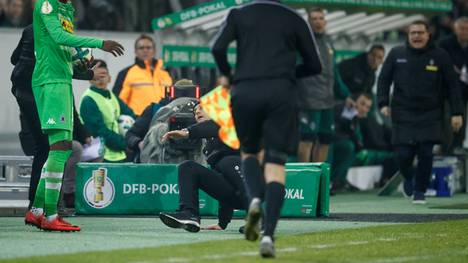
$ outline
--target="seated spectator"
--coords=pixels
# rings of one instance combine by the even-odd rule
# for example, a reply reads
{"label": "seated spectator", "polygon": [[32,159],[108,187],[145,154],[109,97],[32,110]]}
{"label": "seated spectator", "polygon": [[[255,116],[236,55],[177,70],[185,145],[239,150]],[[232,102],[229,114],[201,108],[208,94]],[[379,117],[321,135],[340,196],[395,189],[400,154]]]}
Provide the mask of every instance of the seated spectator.
{"label": "seated spectator", "polygon": [[86,9],[85,14],[85,18],[81,24],[80,22],[80,29],[104,30],[121,31],[124,29],[124,22],[121,14],[118,9],[118,7],[114,5],[114,1],[104,0],[90,0]]}
{"label": "seated spectator", "polygon": [[[11,27],[22,27],[26,26],[27,22],[24,20],[24,16],[25,4],[24,0],[7,0],[6,3],[0,3],[0,8],[1,8],[5,9],[0,11],[4,14],[0,14],[0,16],[4,16],[3,17],[0,21],[0,26]],[[6,6],[2,7],[1,6],[2,4]]]}
{"label": "seated spectator", "polygon": [[343,103],[336,106],[335,111],[335,139],[331,146],[329,154],[328,161],[331,165],[331,171],[332,191],[352,190],[355,188],[348,184],[346,180],[348,169],[352,166],[382,164],[386,159],[393,158],[392,151],[373,150],[364,148],[360,124],[360,120],[366,117],[372,105],[372,96],[366,93],[363,93],[354,95],[355,105],[351,107],[347,107]]}
{"label": "seated spectator", "polygon": [[208,140],[204,151],[205,157],[211,168],[212,169],[190,160],[180,164],[178,170],[179,196],[179,210],[173,213],[165,212],[160,212],[160,218],[165,225],[172,228],[182,228],[190,232],[198,232],[200,229],[200,222],[198,196],[199,188],[220,202],[219,203],[218,216],[218,223],[207,227],[206,229],[215,230],[221,230],[226,228],[232,217],[233,213],[233,209],[241,209],[246,210],[248,206],[247,196],[240,171],[240,159],[239,152],[232,149],[226,145],[219,139],[218,134],[219,126],[206,115],[199,105],[195,108],[195,116],[198,122],[190,126],[186,129],[170,131],[163,136],[163,140],[174,139],[185,139],[190,138],[194,139],[205,138]]}
{"label": "seated spectator", "polygon": [[141,35],[135,42],[135,53],[136,55],[135,64],[123,70],[118,74],[113,90],[116,95],[134,111],[137,116],[141,115],[146,107],[152,103],[158,103],[161,99],[165,97],[165,89],[173,84],[172,79],[167,71],[163,70],[163,60],[155,58],[156,52],[156,48],[154,40],[149,35]]}
{"label": "seated spectator", "polygon": [[104,162],[121,162],[126,161],[127,157],[126,153],[127,145],[123,135],[119,133],[119,129],[118,120],[121,115],[127,115],[135,118],[135,115],[131,109],[111,92],[107,89],[111,80],[106,63],[101,60],[95,60],[97,70],[99,74],[105,74],[105,76],[89,82],[93,85],[84,92],[80,106],[80,115],[85,126],[94,137],[100,137],[104,144]]}
{"label": "seated spectator", "polygon": [[374,161],[374,163],[381,163],[383,167],[382,174],[379,184],[379,186],[383,186],[398,170],[398,165],[395,158],[386,158],[387,156],[390,157],[388,153],[393,152],[393,147],[391,143],[391,127],[383,123],[379,123],[374,116],[370,116],[368,113],[368,116],[359,120],[360,128],[362,135],[363,148],[367,150],[367,153],[381,155],[379,156],[384,157],[383,160]]}
{"label": "seated spectator", "polygon": [[3,26],[5,22],[6,18],[6,12],[7,0],[0,0],[0,26]]}

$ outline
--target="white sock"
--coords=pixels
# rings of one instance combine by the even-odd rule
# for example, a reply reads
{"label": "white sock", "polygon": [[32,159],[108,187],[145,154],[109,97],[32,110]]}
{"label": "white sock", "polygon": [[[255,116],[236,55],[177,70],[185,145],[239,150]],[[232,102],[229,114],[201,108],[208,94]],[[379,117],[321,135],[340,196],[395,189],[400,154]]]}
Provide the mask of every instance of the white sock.
{"label": "white sock", "polygon": [[31,211],[34,215],[34,216],[38,217],[42,215],[44,212],[42,208],[34,208],[34,206],[31,210]]}
{"label": "white sock", "polygon": [[261,239],[262,244],[264,242],[269,243],[273,243],[272,238],[269,236],[263,236],[262,241]]}
{"label": "white sock", "polygon": [[55,215],[47,216],[47,221],[50,221],[48,222],[55,220],[58,216],[58,214],[53,214]]}

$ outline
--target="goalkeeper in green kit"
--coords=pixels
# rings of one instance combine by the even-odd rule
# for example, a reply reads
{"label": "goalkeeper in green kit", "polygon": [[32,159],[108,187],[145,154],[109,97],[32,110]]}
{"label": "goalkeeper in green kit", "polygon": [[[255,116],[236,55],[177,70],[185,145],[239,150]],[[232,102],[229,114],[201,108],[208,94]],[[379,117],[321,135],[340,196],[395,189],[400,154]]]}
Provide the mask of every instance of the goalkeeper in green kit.
{"label": "goalkeeper in green kit", "polygon": [[39,115],[42,130],[48,137],[50,148],[48,158],[42,170],[41,177],[32,208],[26,215],[25,223],[35,226],[46,231],[62,231],[67,232],[80,231],[80,227],[70,224],[57,215],[57,207],[62,181],[64,166],[71,153],[73,126],[73,107],[72,78],[73,73],[72,58],[72,48],[99,48],[116,56],[123,55],[123,47],[117,42],[108,40],[104,41],[99,39],[78,36],[74,35],[74,9],[70,0],[36,0],[33,16],[34,39],[36,62],[32,80],[32,87]]}

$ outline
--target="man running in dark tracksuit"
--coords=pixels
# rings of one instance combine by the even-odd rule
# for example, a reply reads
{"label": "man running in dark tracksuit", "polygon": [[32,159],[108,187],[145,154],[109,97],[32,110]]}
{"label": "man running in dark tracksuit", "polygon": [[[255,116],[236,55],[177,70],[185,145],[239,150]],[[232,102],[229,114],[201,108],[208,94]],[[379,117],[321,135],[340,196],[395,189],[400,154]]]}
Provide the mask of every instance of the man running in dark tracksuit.
{"label": "man running in dark tracksuit", "polygon": [[[259,223],[261,216],[261,203],[264,198],[266,203],[265,230],[260,245],[260,254],[264,257],[275,257],[273,235],[279,218],[284,196],[285,171],[284,166],[297,132],[297,118],[295,106],[296,98],[296,78],[321,73],[321,65],[313,35],[306,21],[293,10],[276,1],[266,1],[255,1],[240,8],[231,10],[214,40],[212,51],[221,74],[234,85],[231,91],[232,112],[237,134],[241,143],[242,173],[245,177],[250,201],[245,230],[245,239],[253,241],[259,237]],[[237,41],[237,59],[235,73],[233,73],[227,59],[227,48],[232,41]],[[265,151],[264,160],[260,160],[261,142]],[[298,52],[302,58],[302,64],[296,66]],[[264,164],[264,177],[261,173]]]}
{"label": "man running in dark tracksuit", "polygon": [[233,213],[233,209],[238,209],[247,210],[248,205],[248,201],[240,171],[240,159],[239,152],[234,150],[222,143],[218,136],[219,126],[213,121],[208,119],[206,115],[198,106],[196,109],[196,118],[198,123],[190,126],[186,129],[167,132],[163,137],[164,140],[170,139],[180,139],[184,138],[195,139],[206,138],[207,142],[203,152],[211,169],[191,160],[181,163],[178,168],[179,198],[179,211],[172,213],[160,212],[160,218],[165,225],[174,228],[182,228],[190,232],[198,232],[200,228],[199,203],[198,193],[200,189],[219,201],[218,220],[218,224],[209,226],[207,230],[218,230],[225,229],[231,220]]}

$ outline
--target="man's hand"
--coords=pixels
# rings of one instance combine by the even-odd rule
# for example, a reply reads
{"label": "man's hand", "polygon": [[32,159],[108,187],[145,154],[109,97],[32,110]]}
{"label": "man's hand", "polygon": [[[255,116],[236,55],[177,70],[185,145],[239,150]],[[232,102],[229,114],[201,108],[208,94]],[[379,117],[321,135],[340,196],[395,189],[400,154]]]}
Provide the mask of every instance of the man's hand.
{"label": "man's hand", "polygon": [[93,138],[91,137],[86,137],[85,140],[85,144],[87,145],[91,145]]}
{"label": "man's hand", "polygon": [[218,85],[220,85],[224,87],[228,88],[230,87],[230,83],[229,78],[223,75],[224,76],[220,76],[217,80]]}
{"label": "man's hand", "polygon": [[90,69],[93,71],[93,79],[91,79],[95,81],[107,78],[107,73],[101,70],[101,71],[96,70],[100,67],[101,63],[102,62],[97,62],[95,66]]}
{"label": "man's hand", "polygon": [[218,224],[214,224],[212,225],[211,225],[204,227],[200,228],[203,230],[223,230]]}
{"label": "man's hand", "polygon": [[345,101],[345,105],[347,108],[351,108],[355,106],[355,104],[356,104],[354,100],[349,97],[347,97]]}
{"label": "man's hand", "polygon": [[451,121],[452,128],[454,132],[459,132],[462,126],[463,122],[462,116],[452,116]]}
{"label": "man's hand", "polygon": [[124,49],[122,45],[115,41],[109,40],[105,40],[101,49],[105,51],[110,53],[116,57],[124,54]]}
{"label": "man's hand", "polygon": [[384,107],[382,107],[380,111],[384,116],[389,117],[391,116],[391,111],[390,107],[386,106]]}
{"label": "man's hand", "polygon": [[165,141],[169,139],[181,139],[188,138],[189,134],[187,130],[173,130],[175,131],[170,131],[163,135],[162,140],[163,141]]}

